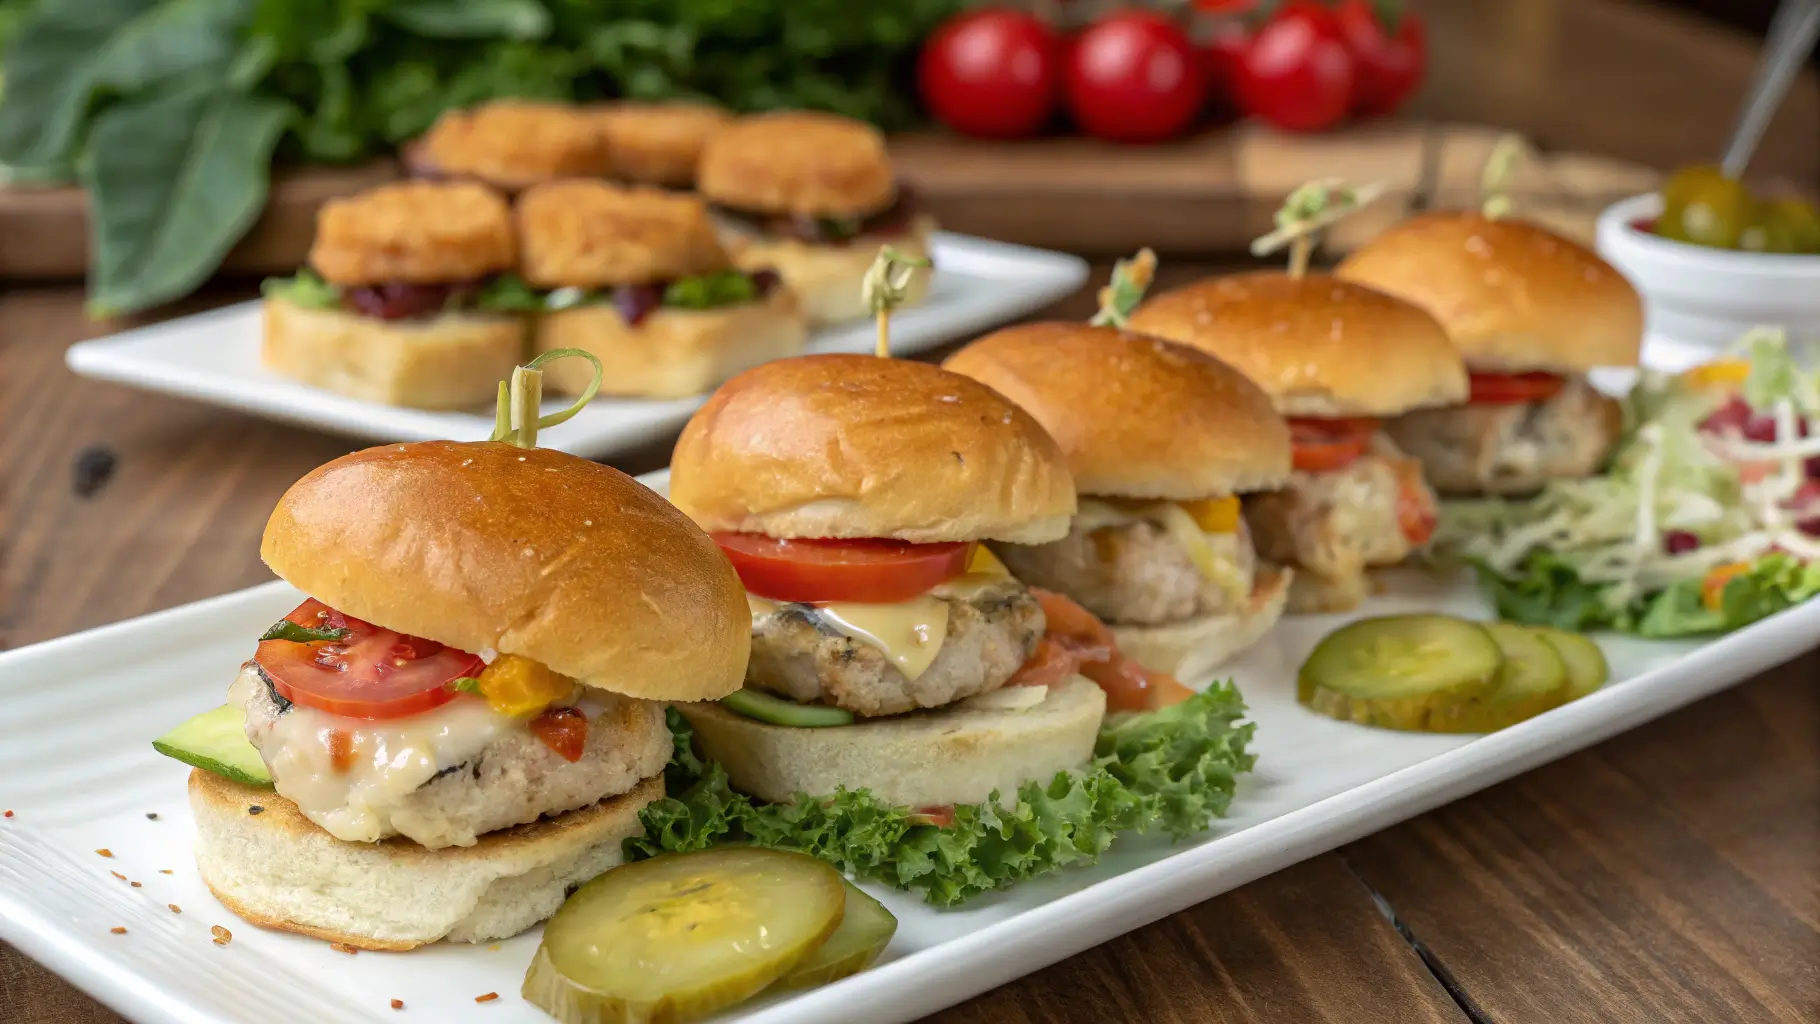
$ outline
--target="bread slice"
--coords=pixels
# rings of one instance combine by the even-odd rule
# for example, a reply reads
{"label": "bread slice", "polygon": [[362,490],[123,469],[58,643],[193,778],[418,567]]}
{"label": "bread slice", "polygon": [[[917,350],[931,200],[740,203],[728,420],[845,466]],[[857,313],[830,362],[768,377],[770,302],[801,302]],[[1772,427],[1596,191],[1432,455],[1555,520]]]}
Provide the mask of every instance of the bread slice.
{"label": "bread slice", "polygon": [[1199,677],[1258,641],[1277,621],[1284,612],[1297,573],[1286,569],[1261,569],[1257,575],[1248,606],[1242,613],[1198,617],[1185,621],[1152,626],[1112,626],[1120,650],[1148,669],[1187,679]]}
{"label": "bread slice", "polygon": [[[794,295],[780,288],[763,301],[705,310],[664,308],[654,311],[636,326],[630,326],[611,304],[594,304],[546,314],[536,323],[534,347],[538,353],[572,347],[595,354],[604,366],[602,394],[674,399],[703,393],[742,371],[769,361],[801,354],[808,333]],[[581,359],[553,361],[545,371],[545,381],[552,390],[579,395],[592,379],[592,367]]]}
{"label": "bread slice", "polygon": [[1105,692],[1085,678],[1077,677],[1051,688],[1042,703],[1022,711],[974,710],[961,706],[860,721],[844,727],[806,728],[775,726],[744,717],[711,702],[674,705],[692,723],[702,754],[724,766],[735,789],[771,802],[788,802],[798,793],[825,795],[840,789],[869,789],[880,801],[893,806],[916,807],[986,802],[996,790],[1002,802],[1011,803],[1023,782],[1048,782],[1057,772],[1081,767],[1090,759],[1105,710]]}
{"label": "bread slice", "polygon": [[1346,612],[1358,607],[1371,594],[1372,584],[1370,575],[1365,570],[1346,577],[1327,577],[1305,570],[1298,570],[1291,586],[1286,610],[1288,614],[1320,614]]}
{"label": "bread slice", "polygon": [[[818,244],[792,238],[761,236],[729,232],[726,245],[737,266],[750,272],[769,268],[778,272],[788,287],[798,295],[810,327],[844,323],[871,316],[862,296],[862,281],[878,254],[880,244],[889,244],[908,257],[927,258],[933,221],[925,216],[916,218],[910,231],[901,236],[886,238],[860,238],[846,243]],[[920,269],[911,275],[903,308],[921,304],[928,295],[931,273]]]}
{"label": "bread slice", "polygon": [[269,790],[251,788],[197,768],[190,773],[189,796],[197,827],[195,846],[198,869],[211,891],[228,909],[255,925],[303,934],[368,950],[405,950],[436,941],[485,942],[512,936],[555,914],[570,889],[623,862],[621,841],[642,833],[638,810],[665,794],[662,776],[647,779],[628,793],[571,812],[482,836],[476,845],[432,851],[401,837],[368,844],[340,841],[307,820],[290,801]]}
{"label": "bread slice", "polygon": [[304,383],[360,399],[391,405],[428,409],[464,409],[487,405],[496,398],[497,386],[525,356],[526,332],[523,321],[515,316],[454,312],[427,319],[387,321],[338,310],[307,309],[279,299],[266,299],[264,306],[263,364],[271,370]]}

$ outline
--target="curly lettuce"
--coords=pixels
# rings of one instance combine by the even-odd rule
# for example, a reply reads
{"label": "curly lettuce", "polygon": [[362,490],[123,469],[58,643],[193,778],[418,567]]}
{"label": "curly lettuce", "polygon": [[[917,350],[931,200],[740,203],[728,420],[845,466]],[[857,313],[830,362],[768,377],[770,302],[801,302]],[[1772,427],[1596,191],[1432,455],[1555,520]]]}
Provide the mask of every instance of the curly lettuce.
{"label": "curly lettuce", "polygon": [[1615,602],[1611,600],[1611,585],[1592,584],[1583,580],[1572,564],[1549,552],[1535,552],[1512,572],[1501,572],[1483,564],[1474,565],[1482,585],[1495,604],[1500,618],[1576,631],[1612,629],[1652,638],[1667,638],[1725,633],[1768,617],[1820,594],[1820,563],[1805,562],[1780,552],[1757,559],[1747,570],[1726,580],[1715,600],[1709,600],[1702,579],[1679,579],[1656,591]]}
{"label": "curly lettuce", "polygon": [[842,790],[827,796],[800,794],[788,804],[765,804],[733,791],[723,768],[696,755],[691,727],[677,711],[668,712],[676,748],[666,776],[668,795],[640,812],[647,833],[624,843],[628,860],[731,843],[747,843],[808,853],[836,865],[849,874],[921,893],[930,904],[945,907],[1066,867],[1094,863],[1121,833],[1161,832],[1178,840],[1204,831],[1229,808],[1239,775],[1253,768],[1255,758],[1247,749],[1255,725],[1242,721],[1245,706],[1233,685],[1218,684],[1180,704],[1153,712],[1110,715],[1100,731],[1093,760],[1081,770],[1061,772],[1046,784],[1027,782],[1008,806],[1001,806],[996,793],[987,803],[956,806],[952,824],[938,825],[918,810],[882,804],[868,790]]}

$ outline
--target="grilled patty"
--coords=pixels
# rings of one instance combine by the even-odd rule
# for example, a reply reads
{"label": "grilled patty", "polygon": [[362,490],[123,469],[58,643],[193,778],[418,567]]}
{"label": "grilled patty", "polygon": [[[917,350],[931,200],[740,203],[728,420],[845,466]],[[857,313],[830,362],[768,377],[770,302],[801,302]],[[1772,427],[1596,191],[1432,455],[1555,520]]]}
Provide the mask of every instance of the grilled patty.
{"label": "grilled patty", "polygon": [[1623,427],[1620,403],[1591,387],[1585,380],[1576,378],[1544,403],[1478,404],[1413,412],[1388,423],[1386,429],[1403,449],[1421,461],[1430,484],[1443,493],[1513,495],[1538,491],[1549,479],[1586,477],[1601,470]]}

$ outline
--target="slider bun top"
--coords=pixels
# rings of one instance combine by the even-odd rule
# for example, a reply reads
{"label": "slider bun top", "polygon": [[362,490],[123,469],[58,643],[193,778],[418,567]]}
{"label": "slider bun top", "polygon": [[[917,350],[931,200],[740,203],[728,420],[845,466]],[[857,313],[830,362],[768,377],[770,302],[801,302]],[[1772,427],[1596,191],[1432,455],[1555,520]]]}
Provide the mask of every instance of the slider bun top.
{"label": "slider bun top", "polygon": [[559,452],[503,444],[436,441],[375,447],[334,459],[300,479],[281,497],[266,526],[260,555],[280,577],[334,608],[378,625],[468,650],[520,655],[590,685],[636,698],[670,701],[717,699],[741,687],[749,649],[750,615],[740,582],[715,544],[663,498],[616,470]]}
{"label": "slider bun top", "polygon": [[731,112],[714,105],[684,101],[660,103],[617,101],[590,108],[596,123],[604,133],[610,154],[614,177],[635,182],[669,186],[688,186],[694,182],[697,163],[708,139],[732,121]]}
{"label": "slider bun top", "polygon": [[670,499],[706,530],[758,533],[780,538],[894,538],[920,543],[992,539],[1018,543],[1043,543],[1063,537],[1077,504],[1063,453],[1030,415],[974,380],[922,363],[855,355],[823,355],[775,361],[747,371],[723,384],[684,428],[673,454]]}
{"label": "slider bun top", "polygon": [[1288,427],[1263,391],[1237,371],[1196,349],[1117,329],[1077,323],[1052,322],[1017,325],[987,335],[948,357],[943,367],[981,381],[1029,412],[1055,439],[1067,457],[1077,489],[1081,494],[1187,500],[1279,487],[1288,481],[1292,465]]}
{"label": "slider bun top", "polygon": [[520,246],[520,273],[533,287],[598,287],[666,281],[725,269],[730,265],[701,198],[644,186],[626,187],[590,180],[571,180],[535,186],[519,196],[515,210]]}
{"label": "slider bun top", "polygon": [[1264,388],[1285,416],[1318,418],[1394,416],[1413,409],[1464,402],[1469,387],[1464,366],[1440,324],[1419,307],[1326,274],[1310,273],[1298,279],[1281,272],[1254,272],[1206,279],[1157,296],[1143,303],[1129,319],[1129,328],[1193,346],[1236,368]]}
{"label": "slider bun top", "polygon": [[1544,371],[1577,376],[1599,366],[1637,366],[1644,328],[1640,296],[1624,276],[1589,249],[1533,224],[1505,218],[1493,220],[1472,212],[1424,215],[1394,226],[1341,262],[1336,274],[1420,305],[1440,320],[1472,369],[1496,372]]}
{"label": "slider bun top", "polygon": [[880,131],[863,122],[831,114],[801,111],[785,111],[741,117],[708,139],[697,172],[697,187],[710,201],[758,214],[842,217],[866,216],[889,207],[896,199],[895,175]]}
{"label": "slider bun top", "polygon": [[578,108],[557,104],[500,99],[470,109],[446,111],[418,141],[414,154],[428,170],[442,177],[477,179],[508,191],[516,191],[536,183],[570,177],[607,175],[612,166],[605,136],[592,118]]}
{"label": "slider bun top", "polygon": [[319,211],[309,262],[329,283],[346,286],[374,285],[391,282],[429,284],[467,281],[509,269],[514,261],[512,227],[506,202],[490,189],[476,183],[407,181],[378,186],[353,196],[330,199]]}

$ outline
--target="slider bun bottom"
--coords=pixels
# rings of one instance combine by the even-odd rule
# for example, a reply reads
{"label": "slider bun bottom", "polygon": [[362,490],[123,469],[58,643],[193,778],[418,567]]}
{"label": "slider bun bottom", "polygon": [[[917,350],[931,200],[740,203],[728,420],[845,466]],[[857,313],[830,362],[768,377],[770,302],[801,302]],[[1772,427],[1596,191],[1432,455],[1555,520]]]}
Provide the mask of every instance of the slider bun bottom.
{"label": "slider bun bottom", "polygon": [[435,941],[487,942],[512,936],[555,914],[571,888],[623,862],[621,841],[643,833],[638,811],[665,794],[662,776],[646,779],[629,792],[562,815],[483,835],[476,845],[431,851],[399,836],[376,843],[344,842],[305,819],[293,803],[270,790],[247,787],[199,769],[191,772],[188,792],[197,827],[195,851],[199,872],[212,893],[231,911],[251,923],[371,950],[404,950]]}
{"label": "slider bun bottom", "polygon": [[[593,354],[604,364],[602,394],[673,399],[703,393],[742,371],[765,362],[800,354],[807,339],[807,328],[791,294],[780,288],[764,301],[708,310],[658,309],[633,328],[611,304],[596,304],[545,314],[536,321],[534,348],[539,353],[562,348],[578,348]],[[553,390],[579,395],[592,379],[592,368],[585,360],[571,359],[548,363],[544,378]]]}
{"label": "slider bun bottom", "polygon": [[1111,626],[1120,650],[1149,670],[1169,673],[1185,680],[1199,677],[1257,642],[1281,618],[1299,574],[1289,570],[1263,570],[1259,574],[1247,608],[1243,613],[1207,616],[1155,626]]}
{"label": "slider bun bottom", "polygon": [[[879,244],[889,244],[907,257],[929,258],[929,234],[934,225],[927,217],[918,217],[905,235],[890,237],[863,236],[845,244],[817,244],[789,238],[737,235],[729,239],[728,247],[737,266],[748,271],[772,269],[778,272],[788,287],[799,297],[804,314],[811,326],[838,324],[869,318],[871,314],[862,297],[862,283],[866,273],[878,256]],[[910,276],[906,299],[899,309],[919,305],[928,297],[931,272],[920,268]]]}
{"label": "slider bun bottom", "polygon": [[1345,612],[1358,607],[1371,594],[1372,582],[1370,575],[1364,571],[1342,578],[1320,576],[1305,570],[1298,570],[1290,587],[1286,610],[1288,614],[1319,614]]}
{"label": "slider bun bottom", "polygon": [[991,711],[948,708],[866,720],[835,728],[785,728],[749,719],[709,702],[674,705],[692,723],[702,754],[724,766],[735,789],[770,802],[790,802],[798,792],[825,797],[840,789],[869,789],[884,805],[915,807],[985,802],[996,790],[1002,802],[1011,803],[1024,782],[1047,783],[1058,772],[1082,767],[1090,759],[1105,711],[1105,692],[1085,678],[1076,677],[1051,689],[1043,704],[1023,711]]}
{"label": "slider bun bottom", "polygon": [[384,321],[339,310],[305,309],[281,300],[265,300],[262,363],[271,370],[304,383],[359,399],[392,405],[428,409],[465,409],[492,403],[498,385],[524,357],[527,333],[519,317],[469,313],[452,313],[425,320]]}

